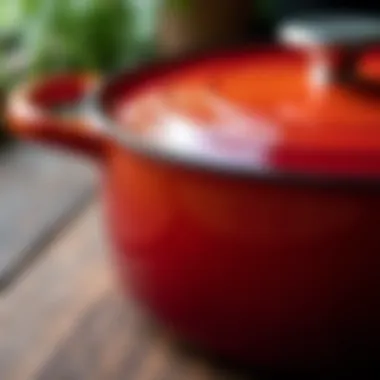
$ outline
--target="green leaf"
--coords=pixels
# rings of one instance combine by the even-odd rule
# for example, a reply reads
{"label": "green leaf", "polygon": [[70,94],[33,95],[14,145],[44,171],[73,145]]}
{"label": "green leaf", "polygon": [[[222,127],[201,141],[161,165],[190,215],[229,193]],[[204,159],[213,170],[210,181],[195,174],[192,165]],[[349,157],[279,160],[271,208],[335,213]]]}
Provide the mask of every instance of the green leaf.
{"label": "green leaf", "polygon": [[148,39],[147,34],[143,35],[138,33],[138,15],[141,16],[141,9],[132,6],[132,0],[0,0],[1,1],[18,1],[20,8],[20,29],[22,46],[31,64],[31,71],[36,72],[66,68],[81,68],[109,70],[132,63],[147,44]]}

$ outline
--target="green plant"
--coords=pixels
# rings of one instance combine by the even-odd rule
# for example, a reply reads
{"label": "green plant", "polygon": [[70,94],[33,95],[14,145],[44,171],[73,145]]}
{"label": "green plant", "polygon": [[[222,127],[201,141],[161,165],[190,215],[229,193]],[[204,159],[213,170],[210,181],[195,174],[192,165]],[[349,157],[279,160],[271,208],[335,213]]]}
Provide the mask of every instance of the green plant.
{"label": "green plant", "polygon": [[[135,64],[141,57],[151,52],[149,36],[151,32],[147,26],[141,25],[149,9],[142,9],[137,6],[143,0],[0,0],[1,4],[0,13],[0,96],[4,96],[8,89],[13,87],[15,83],[24,80],[26,76],[60,70],[87,70],[108,71]],[[4,139],[4,133],[0,116],[0,141]],[[144,0],[154,4],[156,0]]]}
{"label": "green plant", "polygon": [[133,64],[141,55],[145,55],[149,50],[149,40],[139,33],[139,20],[136,13],[141,11],[132,0],[1,0],[4,4],[8,4],[4,9],[13,14],[12,23],[7,25],[8,29],[17,30],[20,36],[20,47],[31,71],[36,72],[54,70],[66,68],[103,70],[111,70]]}
{"label": "green plant", "polygon": [[39,6],[32,11],[23,40],[24,47],[31,62],[33,69],[37,71],[69,67],[74,68],[100,69],[102,70],[113,69],[133,59],[132,55],[134,46],[131,12],[128,2],[124,0],[84,0],[80,2],[76,0],[39,0]]}

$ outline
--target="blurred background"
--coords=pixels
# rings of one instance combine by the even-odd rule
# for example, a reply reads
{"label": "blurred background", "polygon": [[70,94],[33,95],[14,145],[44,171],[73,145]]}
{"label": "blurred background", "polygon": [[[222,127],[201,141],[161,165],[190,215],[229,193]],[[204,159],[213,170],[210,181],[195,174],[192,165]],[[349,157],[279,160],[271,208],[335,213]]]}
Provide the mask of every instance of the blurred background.
{"label": "blurred background", "polygon": [[317,11],[345,10],[358,11],[379,11],[380,7],[376,2],[365,0],[358,1],[326,0],[207,0],[71,0],[0,0],[0,87],[3,94],[18,81],[29,75],[67,69],[88,69],[108,72],[123,67],[132,67],[142,61],[189,52],[218,45],[248,40],[267,40],[272,38],[276,23],[282,18],[301,13],[311,13]]}

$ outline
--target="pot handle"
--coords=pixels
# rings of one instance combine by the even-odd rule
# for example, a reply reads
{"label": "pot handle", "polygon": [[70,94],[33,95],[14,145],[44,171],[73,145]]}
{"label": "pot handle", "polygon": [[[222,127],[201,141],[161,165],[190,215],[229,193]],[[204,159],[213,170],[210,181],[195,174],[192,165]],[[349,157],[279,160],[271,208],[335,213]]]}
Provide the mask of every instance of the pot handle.
{"label": "pot handle", "polygon": [[310,58],[310,82],[312,86],[326,87],[331,83],[338,83],[345,86],[350,86],[356,90],[367,91],[380,95],[380,83],[366,78],[359,73],[358,66],[360,60],[368,47],[380,42],[380,17],[332,14],[330,15],[318,15],[285,21],[278,29],[279,41],[288,46],[305,50]]}
{"label": "pot handle", "polygon": [[81,105],[83,101],[100,83],[99,76],[88,73],[58,74],[32,81],[15,89],[10,95],[5,110],[5,116],[8,126],[13,133],[24,139],[33,140],[48,144],[61,146],[95,158],[103,158],[107,144],[106,135],[92,122],[88,120],[84,115],[75,117],[60,116],[54,111],[63,107],[68,108]]}

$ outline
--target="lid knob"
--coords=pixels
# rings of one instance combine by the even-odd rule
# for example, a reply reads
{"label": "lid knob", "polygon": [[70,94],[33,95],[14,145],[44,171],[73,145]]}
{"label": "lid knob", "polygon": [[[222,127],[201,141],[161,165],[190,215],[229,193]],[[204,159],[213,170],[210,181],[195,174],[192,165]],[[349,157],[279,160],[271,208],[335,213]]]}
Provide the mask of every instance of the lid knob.
{"label": "lid knob", "polygon": [[347,83],[359,83],[356,67],[359,60],[363,52],[368,46],[380,42],[380,17],[372,16],[344,15],[315,15],[317,16],[305,17],[286,21],[278,28],[278,39],[284,44],[291,47],[307,50],[312,60],[310,72],[310,80],[313,85],[325,85],[333,81],[337,81]]}

